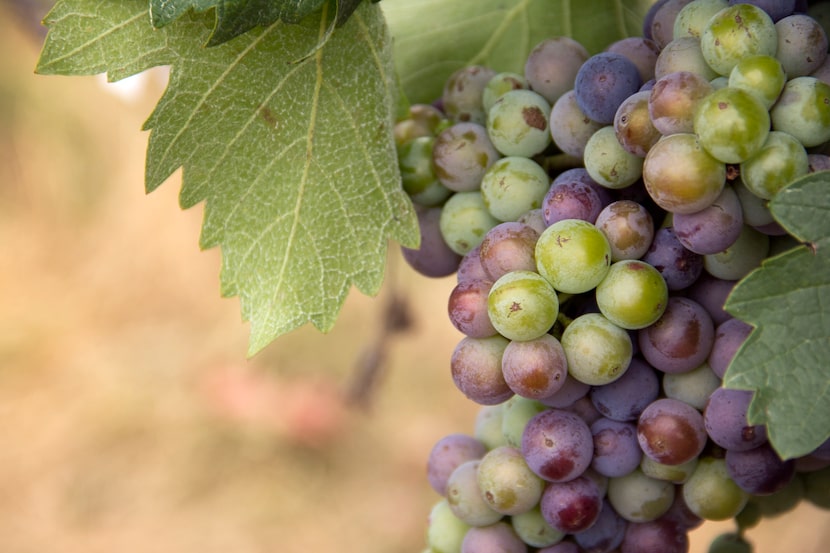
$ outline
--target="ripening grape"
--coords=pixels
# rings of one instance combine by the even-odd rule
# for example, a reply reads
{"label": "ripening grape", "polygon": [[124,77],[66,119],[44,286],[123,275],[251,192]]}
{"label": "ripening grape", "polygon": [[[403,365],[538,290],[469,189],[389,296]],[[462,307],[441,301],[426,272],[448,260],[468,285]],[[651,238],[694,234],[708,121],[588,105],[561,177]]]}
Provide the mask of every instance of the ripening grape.
{"label": "ripening grape", "polygon": [[471,122],[483,124],[486,117],[482,104],[482,92],[489,80],[495,75],[495,70],[482,66],[475,65],[461,68],[454,72],[447,80],[443,89],[442,100],[443,110],[453,122]]}
{"label": "ripening grape", "polygon": [[778,37],[778,44],[775,56],[781,63],[786,74],[790,79],[808,75],[820,67],[827,57],[828,49],[828,38],[822,25],[807,14],[793,14],[776,21],[775,26]]}
{"label": "ripening grape", "polygon": [[502,369],[505,380],[510,388],[517,394],[523,397],[541,400],[550,397],[559,391],[565,383],[567,375],[567,361],[564,350],[558,340],[550,334],[545,334],[535,339],[526,341],[512,341],[505,349],[502,360]]}
{"label": "ripening grape", "polygon": [[580,108],[576,100],[575,92],[572,88],[560,96],[553,105],[550,113],[549,124],[553,143],[563,152],[577,158],[582,158],[585,146],[592,135],[604,125],[590,119]]}
{"label": "ripening grape", "polygon": [[544,481],[531,471],[524,459],[520,450],[509,446],[502,446],[491,450],[481,459],[478,469],[478,481],[481,492],[486,501],[491,508],[505,515],[516,515],[530,510],[538,504],[544,489]]}
{"label": "ripening grape", "polygon": [[649,113],[649,101],[652,91],[642,90],[626,98],[619,107],[615,115],[613,126],[617,140],[624,150],[636,156],[644,158],[651,147],[662,137],[660,132],[653,123]]}
{"label": "ripening grape", "polygon": [[564,94],[573,88],[573,83],[580,68],[589,56],[588,52],[580,43],[569,37],[561,36],[547,39],[537,44],[527,57],[524,69],[524,75],[531,89],[542,95],[550,104],[554,103]]}
{"label": "ripening grape", "polygon": [[450,508],[455,516],[470,526],[487,526],[495,523],[502,519],[503,515],[491,509],[482,496],[478,484],[477,470],[481,460],[470,460],[460,465],[452,472],[447,481],[446,496]]}
{"label": "ripening grape", "polygon": [[792,78],[786,83],[779,99],[770,112],[773,130],[786,132],[793,136],[805,147],[817,146],[830,140],[830,85],[810,76]]}
{"label": "ripening grape", "polygon": [[467,192],[479,190],[481,180],[487,169],[500,157],[483,126],[479,124],[470,122],[460,122],[440,132],[435,139],[432,148],[432,157],[435,174],[442,184],[450,190],[458,192]]}
{"label": "ripening grape", "polygon": [[707,436],[703,417],[698,410],[682,401],[670,398],[661,398],[649,405],[641,414],[638,420],[637,428],[640,445],[645,455],[660,463],[675,465],[685,463],[699,456],[706,444]]}

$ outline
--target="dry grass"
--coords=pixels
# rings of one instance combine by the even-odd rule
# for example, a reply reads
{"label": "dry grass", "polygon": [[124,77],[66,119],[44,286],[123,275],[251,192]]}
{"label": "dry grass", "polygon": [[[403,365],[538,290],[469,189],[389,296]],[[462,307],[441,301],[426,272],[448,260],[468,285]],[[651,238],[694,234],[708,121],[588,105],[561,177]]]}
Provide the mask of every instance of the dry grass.
{"label": "dry grass", "polygon": [[[394,282],[411,298],[415,328],[390,345],[383,378],[368,410],[351,407],[344,398],[355,377],[355,365],[376,335],[386,291],[375,301],[353,293],[335,330],[326,337],[307,327],[281,339],[250,361],[244,360],[247,327],[239,322],[238,301],[218,297],[219,252],[197,250],[201,208],[179,212],[175,179],[150,196],[143,195],[143,156],[147,136],[138,130],[161,90],[157,86],[133,104],[105,93],[95,78],[36,77],[32,73],[39,44],[3,20],[0,30],[0,154],[0,441],[0,553],[57,552],[242,553],[332,551],[363,553],[411,553],[422,548],[426,512],[436,498],[425,480],[424,463],[432,444],[445,433],[470,431],[476,407],[462,398],[450,381],[446,364],[458,336],[442,313],[453,280],[428,281],[413,274],[393,254]],[[761,553],[784,550],[814,553],[826,550],[828,514],[804,508],[751,534]],[[694,552],[704,551],[704,540],[727,525],[711,525],[695,535]]]}

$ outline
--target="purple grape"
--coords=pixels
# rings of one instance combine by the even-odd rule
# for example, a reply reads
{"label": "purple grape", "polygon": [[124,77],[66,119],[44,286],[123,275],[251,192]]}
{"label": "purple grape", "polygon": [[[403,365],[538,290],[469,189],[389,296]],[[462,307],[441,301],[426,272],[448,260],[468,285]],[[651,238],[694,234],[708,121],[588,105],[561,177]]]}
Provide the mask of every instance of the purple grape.
{"label": "purple grape", "polygon": [[554,408],[565,408],[571,406],[574,402],[587,395],[591,388],[591,386],[575,379],[571,376],[567,375],[563,384],[559,390],[550,396],[538,400],[545,405]]}
{"label": "purple grape", "polygon": [[743,343],[752,331],[752,327],[739,319],[734,318],[730,318],[717,326],[714,339],[713,346],[708,359],[709,366],[722,380],[727,369],[738,349]]}
{"label": "purple grape", "polygon": [[712,319],[714,324],[718,325],[732,317],[732,315],[725,311],[723,307],[728,296],[731,292],[737,282],[733,280],[725,280],[715,277],[704,271],[695,283],[685,291],[687,297],[703,306]]}
{"label": "purple grape", "polygon": [[592,388],[590,394],[591,399],[599,412],[609,419],[624,422],[637,420],[643,410],[659,396],[660,390],[660,382],[653,368],[639,358],[633,358],[624,376],[609,384]]}
{"label": "purple grape", "polygon": [[699,303],[687,298],[675,296],[669,298],[665,312],[654,324],[638,331],[639,342],[641,353],[652,366],[661,371],[668,373],[682,373],[696,368],[708,358],[714,339],[714,327],[711,316]]}
{"label": "purple grape", "polygon": [[692,285],[703,272],[704,266],[703,256],[688,249],[681,243],[673,227],[663,227],[656,231],[652,243],[642,260],[656,268],[663,277],[669,290],[674,291],[685,289]]}
{"label": "purple grape", "polygon": [[498,522],[491,525],[479,527],[471,527],[466,533],[462,541],[460,553],[480,553],[486,551],[490,551],[502,553],[527,553],[527,546],[516,534],[511,525],[505,522]]}
{"label": "purple grape", "polygon": [[783,461],[767,442],[755,448],[744,451],[727,450],[725,458],[728,474],[740,488],[753,495],[770,495],[784,488],[792,479],[795,475],[795,464],[794,460]]}
{"label": "purple grape", "polygon": [[486,171],[500,156],[498,152],[490,140],[486,128],[480,124],[471,122],[460,122],[445,129],[437,135],[433,147],[433,161],[436,175],[442,184],[449,189],[458,192],[466,192],[478,190],[482,179]]}
{"label": "purple grape", "polygon": [[593,442],[591,432],[587,424],[576,414],[560,409],[549,409],[538,414],[528,421],[522,436],[522,453],[530,469],[539,476],[549,482],[562,482],[572,480],[581,475],[590,464],[593,453]]}
{"label": "purple grape", "polygon": [[549,525],[565,533],[575,533],[588,529],[598,520],[603,501],[601,491],[596,483],[585,476],[580,476],[572,480],[565,482],[549,482],[543,492],[539,506],[543,517]]}
{"label": "purple grape", "polygon": [[406,262],[415,270],[422,275],[436,278],[450,275],[458,269],[462,257],[450,249],[442,237],[439,225],[441,213],[441,207],[432,208],[416,208],[421,239],[420,247],[416,249],[401,247],[402,254]]}
{"label": "purple grape", "polygon": [[483,268],[490,280],[494,282],[506,273],[517,270],[536,271],[535,248],[539,235],[533,228],[522,223],[514,222],[505,222],[497,225],[489,230],[485,235],[479,247],[479,257]]}
{"label": "purple grape", "polygon": [[674,22],[679,11],[686,5],[692,2],[692,0],[668,0],[659,4],[656,8],[651,8],[655,11],[651,16],[647,16],[644,24],[650,21],[649,32],[643,34],[653,40],[661,50],[673,39],[673,34]]}
{"label": "purple grape", "polygon": [[480,244],[461,257],[458,266],[456,277],[459,284],[463,282],[474,280],[490,280],[485,272],[480,257]]}
{"label": "purple grape", "polygon": [[653,218],[644,206],[632,200],[618,200],[607,205],[596,218],[595,225],[601,230],[608,240],[611,249],[612,261],[619,261],[623,259],[639,259],[647,252],[654,237],[654,229]]}
{"label": "purple grape", "polygon": [[451,375],[456,386],[469,399],[481,405],[493,405],[504,402],[514,394],[504,379],[501,367],[501,361],[504,350],[509,342],[506,338],[497,335],[492,337],[479,339],[466,337],[461,340],[453,352],[451,359]]}
{"label": "purple grape", "polygon": [[594,188],[583,182],[574,180],[551,185],[542,203],[543,215],[547,226],[565,219],[579,219],[594,223],[604,206],[600,196]]}
{"label": "purple grape", "polygon": [[538,550],[537,553],[580,553],[579,548],[574,542],[564,541],[555,544]]}
{"label": "purple grape", "polygon": [[700,255],[714,254],[725,250],[737,241],[743,226],[743,216],[741,204],[736,193],[732,187],[726,186],[712,205],[698,212],[689,214],[676,213],[673,217],[673,227],[679,241],[687,249]]}
{"label": "purple grape", "polygon": [[660,50],[657,44],[652,40],[642,37],[629,37],[619,40],[606,47],[606,51],[614,53],[622,54],[636,65],[640,74],[641,81],[645,82],[654,78],[654,67]]}
{"label": "purple grape", "polygon": [[573,534],[574,539],[584,553],[608,553],[618,547],[623,541],[628,522],[619,516],[608,501],[604,500],[597,520],[589,529]]}
{"label": "purple grape", "polygon": [[464,335],[474,338],[485,338],[498,334],[490,321],[487,304],[488,295],[493,283],[489,280],[469,280],[456,285],[450,295],[448,302],[448,312],[451,323]]}
{"label": "purple grape", "polygon": [[556,338],[549,334],[545,334],[537,339],[526,341],[512,341],[505,349],[502,360],[502,369],[505,380],[510,388],[517,394],[523,397],[534,399],[541,399],[549,397],[559,391],[566,382],[567,374],[567,361],[562,346]]}
{"label": "purple grape", "polygon": [[446,487],[449,477],[456,468],[465,462],[482,458],[487,452],[486,446],[474,437],[464,434],[456,433],[442,437],[433,447],[429,455],[427,463],[427,477],[432,488],[443,497],[446,493]]}
{"label": "purple grape", "polygon": [[747,420],[747,412],[753,396],[752,391],[719,388],[711,394],[703,413],[706,432],[713,442],[727,450],[742,451],[752,449],[761,445],[767,441],[767,433],[764,425],[750,425]]}
{"label": "purple grape", "polygon": [[592,120],[607,125],[611,125],[618,108],[626,98],[637,92],[642,83],[637,66],[622,54],[603,52],[590,57],[580,68],[576,76],[574,87],[577,102],[581,110]]}
{"label": "purple grape", "polygon": [[664,397],[652,403],[642,413],[637,424],[638,439],[644,454],[658,463],[670,465],[678,465],[692,460],[699,456],[706,444],[707,435],[703,417],[694,407],[679,400]]}
{"label": "purple grape", "polygon": [[689,553],[689,541],[687,532],[669,520],[659,519],[654,521],[641,523],[629,523],[620,549],[621,553]]}
{"label": "purple grape", "polygon": [[601,418],[603,418],[603,416],[595,407],[589,396],[586,395],[578,399],[564,409],[577,415],[589,425],[589,426]]}
{"label": "purple grape", "polygon": [[588,51],[578,42],[568,37],[562,36],[547,39],[537,44],[527,57],[524,70],[524,75],[532,90],[541,95],[552,105],[565,93],[573,88],[573,84],[579,69],[589,56]]}
{"label": "purple grape", "polygon": [[594,454],[591,465],[594,470],[607,477],[618,477],[626,475],[638,467],[642,458],[642,451],[639,446],[637,435],[637,427],[634,423],[616,421],[606,418],[600,418],[592,424],[590,428],[593,436]]}

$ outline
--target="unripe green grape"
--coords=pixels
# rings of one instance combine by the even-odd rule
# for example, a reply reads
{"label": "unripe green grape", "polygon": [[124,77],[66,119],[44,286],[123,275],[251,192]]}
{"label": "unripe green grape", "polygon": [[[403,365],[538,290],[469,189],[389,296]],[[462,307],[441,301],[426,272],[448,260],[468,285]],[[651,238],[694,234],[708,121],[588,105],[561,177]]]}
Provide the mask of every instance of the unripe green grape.
{"label": "unripe green grape", "polygon": [[775,56],[778,45],[778,35],[774,23],[768,14],[758,7],[750,4],[736,4],[722,10],[711,17],[703,28],[700,38],[703,55],[709,66],[721,75],[728,75],[732,69],[741,59],[757,54]]}
{"label": "unripe green grape", "polygon": [[557,319],[559,306],[557,293],[548,281],[536,272],[519,270],[506,273],[494,283],[488,296],[488,313],[494,328],[502,335],[511,340],[532,340],[546,334]]}
{"label": "unripe green grape", "polygon": [[663,138],[650,149],[646,157],[643,169],[643,178],[647,192],[657,205],[666,211],[680,213],[695,213],[708,207],[719,197],[726,183],[726,167],[724,163],[716,159],[705,150],[695,135],[687,133],[678,133]]}
{"label": "unripe green grape", "polygon": [[507,441],[502,432],[503,412],[504,403],[500,403],[495,405],[484,405],[479,408],[475,420],[473,436],[487,447],[488,450],[493,449],[500,446],[507,445]]}
{"label": "unripe green grape", "polygon": [[703,412],[709,397],[721,384],[721,380],[706,361],[698,367],[690,371],[679,373],[667,373],[663,375],[663,389],[666,397],[680,400]]}
{"label": "unripe green grape", "polygon": [[714,521],[727,520],[733,518],[743,509],[749,498],[749,494],[736,485],[728,473],[725,460],[711,457],[704,457],[699,459],[697,466],[691,476],[683,485],[683,497],[687,505],[692,512],[701,518]]}
{"label": "unripe green grape", "polygon": [[485,112],[489,112],[495,102],[504,94],[512,90],[522,90],[529,89],[529,84],[527,80],[524,76],[517,73],[509,72],[501,72],[493,76],[487,83],[482,93],[482,104]]}
{"label": "unripe green grape", "polygon": [[772,108],[770,112],[773,129],[786,132],[792,135],[805,147],[811,147],[820,145],[830,140],[830,85],[810,76],[793,78],[786,83],[778,101]]}
{"label": "unripe green grape", "polygon": [[758,55],[740,60],[731,71],[728,78],[728,86],[745,90],[757,96],[768,109],[775,103],[784,87],[787,77],[782,65],[774,56]]}
{"label": "unripe green grape", "polygon": [[485,500],[491,508],[503,514],[513,516],[530,510],[538,504],[544,488],[544,481],[535,474],[527,465],[520,450],[509,446],[502,446],[489,451],[481,460],[478,469],[478,477],[479,487]]}
{"label": "unripe green grape", "polygon": [[536,415],[546,410],[546,406],[537,401],[519,396],[515,395],[503,403],[502,420],[502,432],[507,444],[513,447],[521,448],[522,436],[528,421]]}
{"label": "unripe green grape", "polygon": [[588,141],[584,150],[584,161],[585,167],[591,177],[598,183],[607,188],[614,189],[624,188],[636,182],[642,176],[643,159],[625,150],[617,138],[613,125],[608,125],[595,132]]}
{"label": "unripe green grape", "polygon": [[429,514],[427,530],[427,543],[433,553],[460,553],[462,540],[470,526],[459,519],[452,511],[447,500],[443,499],[434,505]]}
{"label": "unripe green grape", "polygon": [[768,207],[768,201],[759,197],[750,191],[742,181],[743,179],[739,178],[734,181],[733,187],[740,201],[744,223],[753,227],[760,227],[772,223],[774,219]]}
{"label": "unripe green grape", "polygon": [[625,329],[633,330],[646,327],[658,320],[665,310],[668,299],[668,288],[660,272],[649,264],[639,260],[625,260],[613,263],[605,277],[596,288],[596,300],[601,313],[613,323]]}
{"label": "unripe green grape", "polygon": [[471,460],[463,463],[454,469],[447,480],[446,495],[450,508],[456,516],[466,524],[479,527],[496,523],[503,518],[502,514],[491,509],[482,496],[478,484],[477,470],[480,463],[480,460]]}
{"label": "unripe green grape", "polygon": [[516,156],[508,156],[498,160],[488,168],[481,181],[481,193],[488,210],[493,217],[504,222],[515,221],[529,210],[539,208],[550,186],[550,179],[546,171],[537,163],[529,158]]}
{"label": "unripe green grape", "polygon": [[549,525],[545,520],[538,505],[527,512],[511,516],[511,523],[515,532],[524,542],[532,547],[542,548],[551,546],[562,541],[567,534]]}
{"label": "unripe green grape", "polygon": [[681,484],[687,481],[697,466],[698,458],[696,457],[677,465],[670,465],[658,462],[644,454],[640,464],[640,469],[645,475],[658,480],[662,480],[677,484]]}
{"label": "unripe green grape", "polygon": [[740,173],[742,182],[755,195],[764,199],[770,199],[795,179],[808,173],[809,167],[808,154],[800,142],[790,134],[779,131],[771,131],[761,150],[749,159],[740,164]]}
{"label": "unripe green grape", "polygon": [[453,193],[438,180],[435,173],[432,158],[432,150],[435,140],[434,136],[421,136],[404,143],[398,150],[398,156],[403,188],[415,203],[429,207],[440,205]]}
{"label": "unripe green grape", "polygon": [[759,266],[767,256],[769,248],[769,237],[745,224],[736,242],[723,251],[716,254],[704,255],[704,268],[711,275],[724,280],[740,280],[752,270]]}
{"label": "unripe green grape", "polygon": [[673,38],[690,37],[700,38],[703,29],[711,17],[728,6],[728,0],[696,0],[687,4],[680,9],[675,18],[673,28]]}
{"label": "unripe green grape", "polygon": [[655,520],[667,512],[674,500],[675,488],[671,482],[655,479],[645,475],[641,470],[636,469],[627,475],[609,479],[607,497],[610,503],[621,517],[630,522],[646,522]]}
{"label": "unripe green grape", "polygon": [[760,150],[764,143],[770,128],[770,115],[765,106],[757,96],[739,88],[727,87],[713,92],[699,103],[693,119],[693,127],[700,143],[713,157],[724,163],[739,163],[749,158]]}
{"label": "unripe green grape", "polygon": [[538,240],[535,249],[535,256],[539,273],[552,284],[557,291],[573,294],[586,292],[596,287],[606,275],[611,263],[611,252],[609,243],[602,232],[589,222],[575,219],[563,219],[546,228]]}
{"label": "unripe green grape", "polygon": [[415,138],[425,136],[434,136],[442,130],[442,126],[448,124],[448,120],[444,116],[442,112],[435,107],[429,104],[412,104],[409,108],[408,113],[408,117],[396,123],[393,131],[396,144],[399,147]]}
{"label": "unripe green grape", "polygon": [[633,346],[628,332],[610,321],[599,313],[589,313],[572,320],[564,331],[560,340],[568,362],[568,374],[578,381],[594,386],[598,386],[610,383],[621,377],[628,368],[632,358]]}
{"label": "unripe green grape", "polygon": [[447,200],[442,209],[439,225],[442,236],[449,247],[456,253],[463,255],[479,245],[488,231],[499,223],[488,211],[480,191],[457,192]]}
{"label": "unripe green grape", "polygon": [[487,123],[487,130],[491,141],[497,150],[506,156],[518,156],[531,157],[544,151],[551,141],[548,120],[551,108],[547,101],[540,95],[530,90],[514,90],[506,93],[497,100],[488,112]]}

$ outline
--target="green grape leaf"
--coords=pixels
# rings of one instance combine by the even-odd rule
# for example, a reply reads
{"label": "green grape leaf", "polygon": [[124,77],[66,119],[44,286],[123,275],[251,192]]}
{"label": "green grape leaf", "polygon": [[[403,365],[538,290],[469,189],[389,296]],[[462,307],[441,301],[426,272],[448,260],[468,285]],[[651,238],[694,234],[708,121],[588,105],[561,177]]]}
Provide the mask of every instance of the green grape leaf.
{"label": "green grape leaf", "polygon": [[334,27],[344,24],[359,5],[362,0],[150,0],[150,17],[154,28],[161,28],[180,18],[190,10],[197,12],[204,12],[210,9],[215,9],[215,19],[214,28],[207,42],[208,46],[219,45],[257,27],[268,26],[278,21],[295,24],[307,16],[316,12],[328,1],[336,13],[326,34],[320,42],[322,44],[329,36]]}
{"label": "green grape leaf", "polygon": [[735,287],[725,306],[728,312],[756,327],[731,362],[724,379],[724,385],[731,388],[755,390],[749,413],[751,424],[767,424],[771,444],[784,459],[808,454],[830,436],[830,192],[830,172],[820,172],[803,177],[778,193],[770,205],[774,217],[791,234],[805,244],[767,260]]}
{"label": "green grape leaf", "polygon": [[388,34],[379,7],[365,2],[328,42],[300,63],[293,63],[316,46],[333,18],[328,6],[296,26],[278,22],[212,48],[202,48],[199,40],[211,32],[208,15],[191,13],[157,31],[150,25],[145,0],[125,0],[92,5],[86,0],[61,0],[46,19],[50,29],[37,69],[39,73],[86,74],[107,71],[110,78],[120,78],[159,64],[172,65],[169,86],[144,127],[151,130],[147,154],[146,187],[151,192],[181,166],[184,174],[180,202],[184,209],[206,201],[201,247],[220,246],[223,254],[221,288],[223,295],[240,295],[243,317],[251,322],[251,355],[277,337],[309,321],[323,331],[330,329],[351,285],[368,294],[376,294],[381,284],[388,239],[416,248],[419,238],[416,214],[401,187],[392,132],[397,95]]}
{"label": "green grape leaf", "polygon": [[444,82],[456,69],[473,64],[486,65],[497,71],[523,72],[526,55],[541,41],[552,36],[569,36],[583,44],[590,53],[597,53],[616,40],[630,36],[641,36],[643,17],[653,2],[649,0],[579,0],[481,0],[474,2],[466,0],[383,0],[382,5],[395,41],[395,61],[404,91],[412,103],[429,103],[440,97]]}

